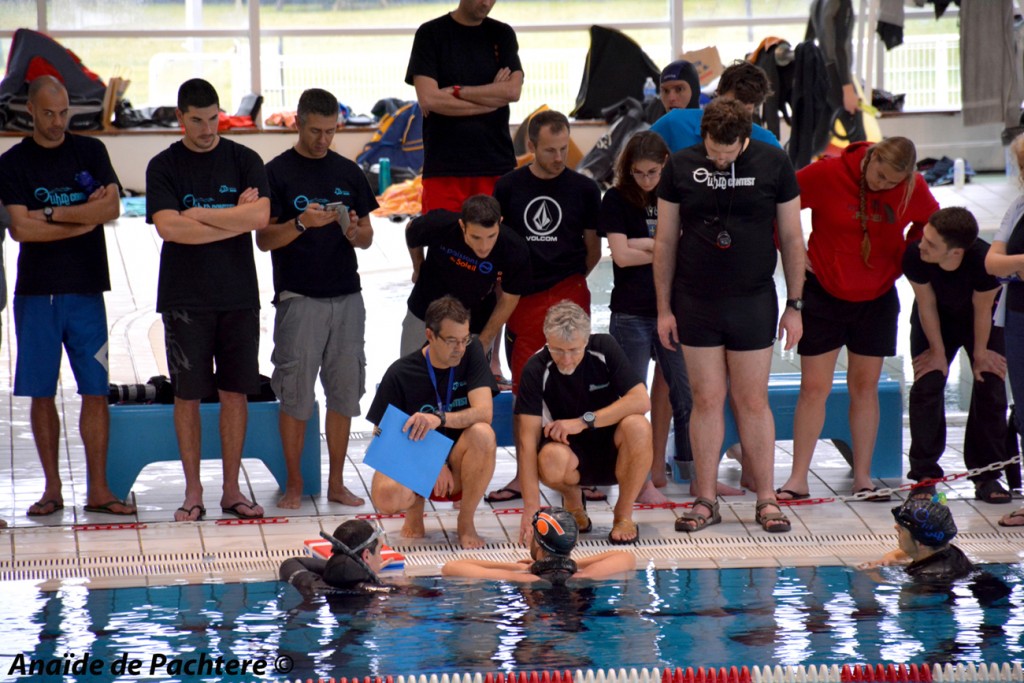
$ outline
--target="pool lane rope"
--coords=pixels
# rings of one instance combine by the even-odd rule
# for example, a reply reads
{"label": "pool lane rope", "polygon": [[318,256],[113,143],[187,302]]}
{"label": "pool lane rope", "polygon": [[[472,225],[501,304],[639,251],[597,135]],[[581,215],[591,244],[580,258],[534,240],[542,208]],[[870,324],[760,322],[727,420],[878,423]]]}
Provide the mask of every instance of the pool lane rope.
{"label": "pool lane rope", "polygon": [[1024,671],[1020,662],[996,664],[898,664],[809,666],[737,667],[723,668],[625,669],[560,671],[458,674],[336,678],[295,679],[294,683],[1024,683]]}

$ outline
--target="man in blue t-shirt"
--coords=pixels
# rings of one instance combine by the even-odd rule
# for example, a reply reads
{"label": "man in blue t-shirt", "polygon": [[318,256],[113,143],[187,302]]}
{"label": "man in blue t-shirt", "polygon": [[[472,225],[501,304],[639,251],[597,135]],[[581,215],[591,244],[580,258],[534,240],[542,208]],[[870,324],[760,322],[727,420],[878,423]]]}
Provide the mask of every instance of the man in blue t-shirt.
{"label": "man in blue t-shirt", "polygon": [[[716,98],[726,100],[738,100],[751,115],[761,105],[772,91],[766,74],[761,68],[745,61],[738,61],[723,71],[720,78]],[[650,128],[663,138],[673,153],[702,142],[701,133],[701,124],[704,110],[695,109],[673,109],[656,121]],[[750,139],[769,143],[781,148],[779,141],[771,132],[753,123]]]}
{"label": "man in blue t-shirt", "polygon": [[330,462],[328,500],[351,506],[361,506],[364,501],[345,486],[343,476],[352,416],[360,415],[359,400],[365,390],[365,313],[355,249],[367,249],[374,239],[369,213],[379,206],[360,167],[330,149],[337,126],[338,102],[334,95],[320,88],[303,91],[297,109],[298,140],[294,146],[266,164],[271,193],[271,224],[256,233],[257,247],[271,253],[274,268],[275,316],[272,387],[281,401],[279,423],[289,480],[278,507],[293,509],[300,507],[303,485],[300,463],[306,424],[313,414],[315,384],[318,371],[326,398],[326,433]]}
{"label": "man in blue t-shirt", "polygon": [[254,151],[218,135],[219,99],[214,86],[202,79],[190,79],[179,87],[176,115],[185,135],[151,160],[146,171],[146,215],[164,241],[161,251],[156,310],[162,314],[168,363],[175,394],[174,413],[176,431],[186,481],[185,500],[175,513],[175,521],[197,521],[205,515],[200,470],[201,431],[199,405],[202,398],[219,398],[223,469],[222,512],[244,519],[262,518],[264,509],[244,496],[238,483],[247,418],[247,394],[258,392],[259,300],[251,232],[267,225],[270,213],[269,188],[262,160]]}
{"label": "man in blue t-shirt", "polygon": [[28,110],[33,120],[33,133],[0,157],[0,199],[11,214],[11,237],[20,244],[14,306],[18,350],[14,395],[31,397],[30,421],[45,479],[43,496],[26,511],[30,517],[51,515],[64,507],[58,453],[60,426],[55,399],[62,352],[66,349],[82,400],[80,430],[89,471],[85,511],[121,515],[134,515],[135,507],[117,499],[107,485],[106,464],[109,423],[108,333],[103,294],[110,286],[103,224],[116,219],[120,213],[119,183],[103,144],[96,138],[68,134],[69,100],[65,87],[51,75],[34,79],[29,88]]}

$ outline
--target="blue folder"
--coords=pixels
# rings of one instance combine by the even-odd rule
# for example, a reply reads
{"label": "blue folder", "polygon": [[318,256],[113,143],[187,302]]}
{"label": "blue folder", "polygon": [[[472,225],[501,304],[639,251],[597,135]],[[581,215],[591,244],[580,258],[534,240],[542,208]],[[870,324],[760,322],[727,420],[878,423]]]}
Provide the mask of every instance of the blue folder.
{"label": "blue folder", "polygon": [[454,443],[455,442],[432,429],[421,441],[413,441],[401,429],[410,416],[390,404],[378,426],[380,432],[372,440],[365,454],[364,463],[410,489],[425,498],[429,498],[441,469]]}

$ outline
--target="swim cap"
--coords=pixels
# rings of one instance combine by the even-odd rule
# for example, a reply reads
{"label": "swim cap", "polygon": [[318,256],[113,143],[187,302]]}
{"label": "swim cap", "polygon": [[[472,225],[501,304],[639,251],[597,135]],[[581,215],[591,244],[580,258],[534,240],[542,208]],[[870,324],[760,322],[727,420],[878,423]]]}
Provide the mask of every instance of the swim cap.
{"label": "swim cap", "polygon": [[668,65],[662,70],[659,83],[663,84],[667,82],[681,80],[687,82],[691,91],[691,98],[684,108],[698,108],[699,104],[701,89],[701,85],[699,75],[694,65],[688,61],[684,60],[676,60]]}
{"label": "swim cap", "polygon": [[921,498],[911,498],[902,505],[892,508],[892,513],[897,523],[908,530],[913,538],[921,544],[933,547],[940,547],[950,542],[957,535],[957,528],[951,512],[947,506],[933,500]]}
{"label": "swim cap", "polygon": [[552,555],[544,559],[533,562],[530,567],[530,572],[556,586],[563,586],[577,571],[577,563],[569,557],[564,555]]}
{"label": "swim cap", "polygon": [[535,512],[532,522],[535,537],[539,545],[547,551],[554,554],[567,556],[576,544],[578,536],[578,526],[572,514],[563,508],[553,507]]}

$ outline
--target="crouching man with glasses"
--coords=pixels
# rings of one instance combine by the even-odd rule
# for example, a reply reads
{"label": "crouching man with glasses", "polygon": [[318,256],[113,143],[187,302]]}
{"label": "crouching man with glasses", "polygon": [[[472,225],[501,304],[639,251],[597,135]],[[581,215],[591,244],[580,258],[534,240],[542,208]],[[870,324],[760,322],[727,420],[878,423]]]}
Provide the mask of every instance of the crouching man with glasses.
{"label": "crouching man with glasses", "polygon": [[[751,115],[739,102],[716,100],[706,108],[701,124],[703,143],[674,153],[664,168],[659,188],[658,217],[653,262],[660,342],[668,348],[681,343],[693,395],[690,433],[694,462],[696,499],[692,510],[676,520],[676,531],[694,532],[721,521],[716,495],[718,465],[724,437],[723,409],[727,391],[731,393],[744,455],[744,472],[757,492],[756,520],[766,532],[789,532],[791,524],[779,509],[773,489],[775,423],[768,402],[768,383],[774,339],[785,337],[785,349],[793,348],[802,334],[801,314],[805,256],[800,223],[799,188],[789,159],[781,149],[751,139]],[[780,322],[774,278],[777,256],[774,229],[776,223],[788,298]]]}
{"label": "crouching man with glasses", "polygon": [[[475,529],[474,515],[493,473],[496,453],[496,439],[492,428],[493,398],[497,391],[483,348],[469,333],[470,315],[465,306],[453,296],[444,296],[428,305],[425,317],[427,345],[394,362],[385,373],[367,415],[369,422],[379,425],[389,404],[410,415],[402,430],[413,440],[422,440],[430,430],[437,430],[455,442],[434,486],[432,500],[460,501],[456,533],[463,548],[478,548],[485,544]],[[378,511],[385,514],[406,513],[401,535],[406,538],[425,537],[424,516],[425,498],[377,471],[372,479],[371,498]]]}

